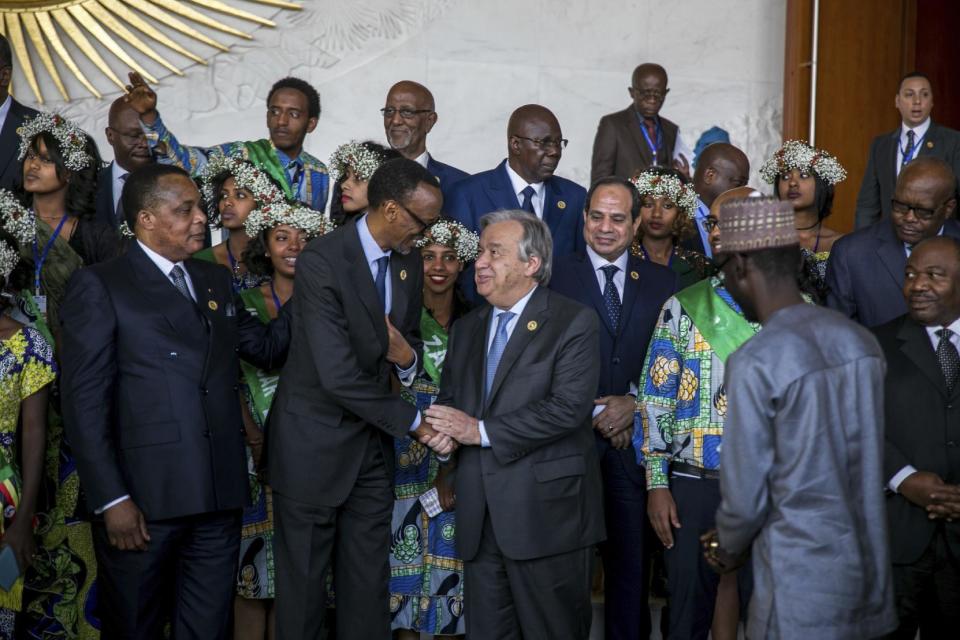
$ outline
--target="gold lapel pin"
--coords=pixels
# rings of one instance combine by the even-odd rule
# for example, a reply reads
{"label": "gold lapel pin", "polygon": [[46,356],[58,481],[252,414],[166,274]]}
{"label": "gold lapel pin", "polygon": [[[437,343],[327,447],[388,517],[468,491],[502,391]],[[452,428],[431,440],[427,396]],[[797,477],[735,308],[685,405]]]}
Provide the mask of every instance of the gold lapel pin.
{"label": "gold lapel pin", "polygon": [[400,271],[399,275],[401,280],[404,281],[407,279],[407,271],[404,269]]}
{"label": "gold lapel pin", "polygon": [[637,280],[639,279],[639,275],[637,271],[632,271],[631,270],[630,275],[633,280]]}
{"label": "gold lapel pin", "polygon": [[932,141],[928,141],[926,144],[926,145],[928,149],[932,149],[934,147],[934,143]]}
{"label": "gold lapel pin", "polygon": [[535,321],[532,321],[528,322],[527,327],[528,331],[532,331],[531,332],[536,330],[539,324]]}
{"label": "gold lapel pin", "polygon": [[208,301],[208,306],[210,310],[215,311],[218,309],[218,305],[216,301],[212,300]]}
{"label": "gold lapel pin", "polygon": [[561,209],[562,210],[566,208],[566,204],[565,201],[561,200],[557,202],[557,208]]}

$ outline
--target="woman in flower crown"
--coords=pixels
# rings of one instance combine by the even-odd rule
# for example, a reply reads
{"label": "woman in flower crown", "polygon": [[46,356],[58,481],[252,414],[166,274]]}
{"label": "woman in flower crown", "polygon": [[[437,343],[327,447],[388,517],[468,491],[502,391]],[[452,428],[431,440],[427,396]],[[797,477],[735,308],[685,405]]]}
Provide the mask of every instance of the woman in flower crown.
{"label": "woman in flower crown", "polygon": [[[260,465],[265,422],[278,381],[279,371],[263,371],[241,360],[243,377],[242,394],[243,415],[252,503],[244,512],[235,604],[235,639],[261,640],[274,636],[273,600],[275,596],[273,540],[272,495],[269,487],[261,482],[257,472]],[[242,257],[251,274],[265,281],[259,287],[242,290],[240,296],[247,310],[266,324],[277,317],[281,308],[293,295],[296,261],[308,240],[332,230],[333,226],[323,214],[296,203],[283,202],[263,206],[248,213],[244,225],[244,233],[250,238]]]}
{"label": "woman in flower crown", "polygon": [[813,147],[802,141],[791,140],[786,142],[761,168],[760,175],[768,183],[773,185],[776,197],[782,200],[788,200],[795,206],[796,226],[802,250],[806,259],[816,269],[819,288],[825,289],[826,266],[832,246],[843,234],[827,226],[825,221],[832,211],[835,185],[846,179],[846,171],[835,157],[825,151]]}
{"label": "woman in flower crown", "polygon": [[700,253],[680,247],[680,242],[696,233],[693,220],[697,209],[698,195],[677,170],[663,167],[651,167],[631,180],[641,196],[640,226],[630,252],[635,256],[672,268],[679,275],[678,289],[682,289],[714,274],[716,270],[711,261]]}
{"label": "woman in flower crown", "polygon": [[[30,283],[32,267],[27,260],[21,261],[19,245],[14,236],[6,230],[0,230],[0,479],[0,542],[12,552],[22,574],[32,564],[36,547],[33,524],[44,470],[45,440],[48,391],[56,376],[52,347],[38,330],[14,320],[9,314],[15,293]],[[0,589],[0,640],[13,639],[17,612],[22,610],[23,578],[19,578],[9,590]]]}
{"label": "woman in flower crown", "polygon": [[330,218],[338,225],[363,213],[369,205],[367,194],[367,182],[379,166],[388,160],[402,157],[399,152],[372,141],[357,142],[352,141],[338,147],[332,155],[328,167],[334,182],[333,199],[330,206]]}
{"label": "woman in flower crown", "polygon": [[262,171],[252,163],[238,156],[215,155],[208,161],[200,178],[203,196],[208,212],[208,219],[211,224],[227,230],[227,238],[219,244],[197,252],[193,257],[226,266],[232,273],[235,292],[259,287],[268,276],[259,276],[250,272],[243,256],[250,239],[245,230],[245,221],[255,208],[273,204],[284,204],[286,200],[281,189],[266,172]]}
{"label": "woman in flower crown", "polygon": [[[395,501],[392,523],[390,603],[393,630],[398,632],[398,640],[416,640],[423,633],[439,636],[461,635],[465,633],[463,613],[463,564],[455,550],[454,498],[450,463],[441,464],[433,452],[413,438],[395,439],[396,472],[395,479]],[[417,378],[409,392],[404,390],[405,398],[423,411],[436,400],[451,325],[470,308],[457,285],[458,276],[478,255],[479,237],[459,223],[448,219],[440,219],[425,230],[423,238],[418,244],[422,255],[424,274],[423,307],[420,326],[423,343],[424,375]]]}

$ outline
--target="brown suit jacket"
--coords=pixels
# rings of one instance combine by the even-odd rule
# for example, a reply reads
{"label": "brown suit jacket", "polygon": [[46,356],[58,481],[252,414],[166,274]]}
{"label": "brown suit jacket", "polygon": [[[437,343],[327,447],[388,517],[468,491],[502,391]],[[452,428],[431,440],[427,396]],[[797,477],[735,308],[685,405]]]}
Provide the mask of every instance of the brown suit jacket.
{"label": "brown suit jacket", "polygon": [[[634,106],[632,104],[623,110],[601,117],[594,143],[591,167],[591,184],[597,179],[613,175],[628,179],[654,164],[651,151],[643,135]],[[661,116],[660,121],[663,132],[663,143],[658,151],[656,164],[663,166],[672,166],[672,159],[678,132],[677,125]]]}

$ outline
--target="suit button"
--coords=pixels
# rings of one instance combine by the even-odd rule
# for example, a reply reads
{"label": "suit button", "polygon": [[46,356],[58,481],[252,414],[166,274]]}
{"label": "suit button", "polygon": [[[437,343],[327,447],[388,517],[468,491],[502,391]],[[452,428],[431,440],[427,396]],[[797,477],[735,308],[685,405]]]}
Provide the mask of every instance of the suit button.
{"label": "suit button", "polygon": [[617,365],[620,364],[621,360],[621,358],[619,357],[614,357],[612,360],[613,364]]}
{"label": "suit button", "polygon": [[956,442],[951,440],[946,443],[948,447],[956,447],[957,445],[957,443]]}
{"label": "suit button", "polygon": [[209,438],[210,436],[210,431],[208,430],[204,430],[202,434],[205,437]]}
{"label": "suit button", "polygon": [[239,391],[239,387],[238,385],[234,385],[233,388],[234,391]]}
{"label": "suit button", "polygon": [[208,395],[209,392],[207,388],[203,387],[202,387],[199,389],[201,394],[205,396]]}

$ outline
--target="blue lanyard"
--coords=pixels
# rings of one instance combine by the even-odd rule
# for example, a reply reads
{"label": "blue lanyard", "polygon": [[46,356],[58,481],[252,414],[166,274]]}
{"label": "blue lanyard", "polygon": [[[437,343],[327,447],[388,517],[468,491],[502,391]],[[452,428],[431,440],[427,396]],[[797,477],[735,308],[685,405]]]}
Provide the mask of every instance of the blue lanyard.
{"label": "blue lanyard", "polygon": [[653,157],[653,164],[656,165],[658,152],[662,144],[663,134],[659,120],[656,121],[656,145],[651,139],[644,121],[642,117],[641,118],[640,125],[641,131],[649,147]]}
{"label": "blue lanyard", "polygon": [[40,295],[41,279],[41,274],[43,265],[51,249],[59,235],[68,217],[65,213],[56,228],[47,242],[42,253],[38,255],[38,246],[36,236],[34,237],[33,246],[33,256],[35,264],[35,295]]}
{"label": "blue lanyard", "polygon": [[273,282],[271,280],[270,285],[270,290],[273,301],[278,314],[279,314],[282,306],[280,301],[275,291]]}
{"label": "blue lanyard", "polygon": [[915,137],[913,145],[907,148],[901,147],[900,148],[902,155],[902,165],[906,165],[908,163],[915,157],[916,153],[920,146],[921,137],[916,136],[916,132],[914,130]]}

